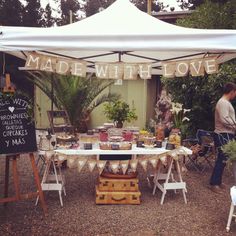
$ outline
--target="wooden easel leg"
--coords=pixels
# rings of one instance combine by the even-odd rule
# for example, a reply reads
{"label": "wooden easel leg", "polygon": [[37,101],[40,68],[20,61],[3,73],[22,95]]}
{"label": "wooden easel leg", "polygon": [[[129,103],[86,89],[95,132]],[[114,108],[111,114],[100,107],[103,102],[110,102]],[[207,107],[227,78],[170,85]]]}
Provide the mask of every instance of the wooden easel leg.
{"label": "wooden easel leg", "polygon": [[34,154],[32,153],[28,154],[30,155],[31,163],[34,176],[35,181],[37,188],[39,196],[39,199],[45,215],[47,214],[47,207],[45,202],[44,197],[42,190],[40,181],[38,172],[35,161]]}
{"label": "wooden easel leg", "polygon": [[20,192],[19,179],[17,167],[17,160],[18,156],[14,156],[13,159],[13,179],[14,185],[16,196],[17,201],[21,200],[20,199]]}
{"label": "wooden easel leg", "polygon": [[[5,169],[5,179],[4,194],[4,198],[7,198],[8,197],[8,193],[9,179],[9,173],[10,161],[10,157],[8,156],[6,156]],[[7,202],[5,202],[4,205],[5,207],[7,204]]]}

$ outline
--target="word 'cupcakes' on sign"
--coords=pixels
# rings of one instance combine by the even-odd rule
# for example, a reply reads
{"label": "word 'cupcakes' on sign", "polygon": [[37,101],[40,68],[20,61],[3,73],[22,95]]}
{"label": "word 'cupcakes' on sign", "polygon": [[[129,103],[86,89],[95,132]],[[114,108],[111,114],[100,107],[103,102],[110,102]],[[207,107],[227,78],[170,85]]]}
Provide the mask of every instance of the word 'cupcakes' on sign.
{"label": "word 'cupcakes' on sign", "polygon": [[14,154],[28,152],[33,152],[37,150],[35,130],[35,126],[28,113],[29,105],[27,98],[17,95],[9,96],[0,97],[0,154]]}

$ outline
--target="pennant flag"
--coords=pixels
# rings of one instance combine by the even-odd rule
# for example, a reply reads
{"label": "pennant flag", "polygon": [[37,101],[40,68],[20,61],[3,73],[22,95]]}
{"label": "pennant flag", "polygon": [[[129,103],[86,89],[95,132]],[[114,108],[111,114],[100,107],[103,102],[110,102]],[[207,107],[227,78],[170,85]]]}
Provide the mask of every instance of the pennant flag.
{"label": "pennant flag", "polygon": [[126,174],[129,164],[129,161],[120,161],[120,165],[122,169],[123,174]]}
{"label": "pennant flag", "polygon": [[68,157],[67,160],[67,166],[70,168],[75,168],[76,166],[76,158],[74,157]]}
{"label": "pennant flag", "polygon": [[162,156],[160,159],[160,160],[163,165],[167,165],[167,157],[166,156]]}
{"label": "pennant flag", "polygon": [[133,172],[136,172],[137,167],[138,163],[138,160],[131,160],[130,163],[131,168]]}
{"label": "pennant flag", "polygon": [[105,167],[106,163],[106,161],[97,161],[97,165],[99,172],[99,174],[101,174]]}
{"label": "pennant flag", "polygon": [[62,162],[67,159],[66,158],[65,156],[56,154],[56,159],[57,157],[58,161]]}
{"label": "pennant flag", "polygon": [[78,172],[80,172],[85,165],[87,161],[87,158],[85,157],[79,157],[78,161],[77,159]]}
{"label": "pennant flag", "polygon": [[157,163],[159,159],[160,158],[156,157],[151,159],[148,161],[152,164],[153,168],[156,168],[157,164]]}
{"label": "pennant flag", "polygon": [[91,173],[92,172],[96,166],[97,162],[96,160],[89,160],[88,162],[88,166]]}
{"label": "pennant flag", "polygon": [[110,161],[110,166],[113,172],[116,173],[118,172],[119,168],[119,161]]}
{"label": "pennant flag", "polygon": [[139,161],[139,162],[141,166],[142,166],[145,171],[147,170],[147,168],[148,160],[145,158],[144,158]]}

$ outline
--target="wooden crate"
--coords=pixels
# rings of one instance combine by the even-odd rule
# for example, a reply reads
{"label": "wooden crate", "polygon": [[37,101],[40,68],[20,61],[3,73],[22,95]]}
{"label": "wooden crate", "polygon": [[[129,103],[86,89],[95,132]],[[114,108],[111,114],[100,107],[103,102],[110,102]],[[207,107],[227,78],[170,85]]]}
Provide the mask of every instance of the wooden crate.
{"label": "wooden crate", "polygon": [[111,192],[99,191],[98,186],[96,186],[96,204],[124,204],[139,205],[140,203],[141,192],[138,191],[134,192]]}
{"label": "wooden crate", "polygon": [[138,180],[138,178],[126,179],[115,179],[109,178],[99,177],[98,182],[98,187],[99,191],[103,191],[108,192],[112,191],[123,192],[134,192],[139,191]]}

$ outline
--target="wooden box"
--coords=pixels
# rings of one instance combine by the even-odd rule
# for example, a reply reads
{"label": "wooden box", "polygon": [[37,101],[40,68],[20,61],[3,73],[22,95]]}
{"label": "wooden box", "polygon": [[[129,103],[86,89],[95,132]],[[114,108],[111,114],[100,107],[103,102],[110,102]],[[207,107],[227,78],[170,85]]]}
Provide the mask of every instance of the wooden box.
{"label": "wooden box", "polygon": [[111,192],[99,191],[98,186],[96,186],[96,204],[124,204],[139,205],[140,203],[140,198],[141,194],[139,191],[133,192]]}
{"label": "wooden box", "polygon": [[100,191],[109,192],[113,191],[122,192],[132,192],[139,191],[138,180],[138,178],[126,179],[115,179],[109,178],[99,177],[98,182],[98,190]]}

